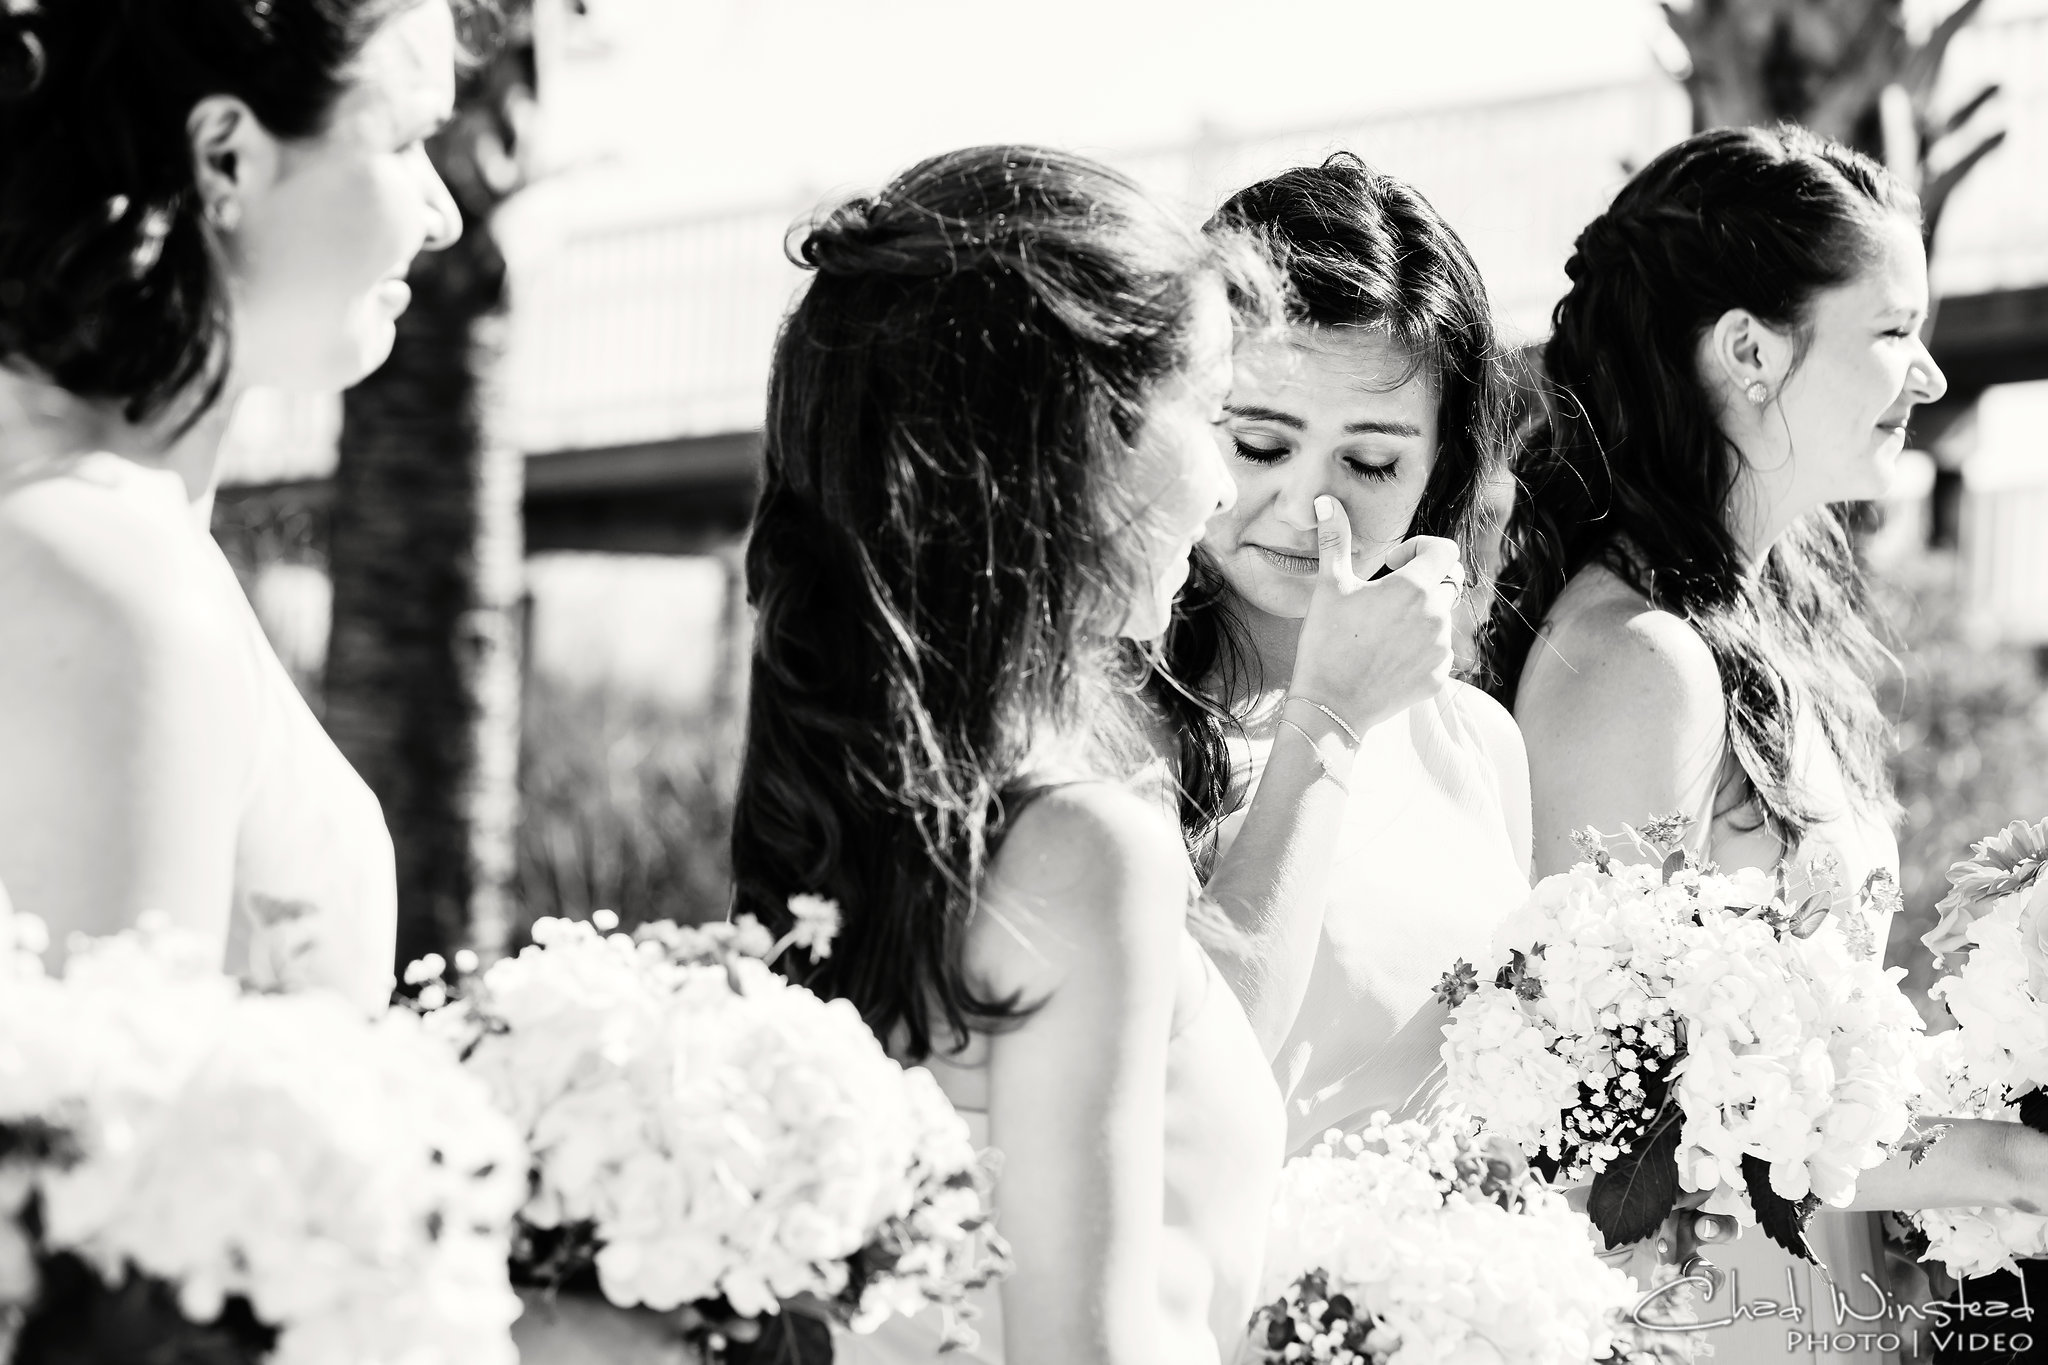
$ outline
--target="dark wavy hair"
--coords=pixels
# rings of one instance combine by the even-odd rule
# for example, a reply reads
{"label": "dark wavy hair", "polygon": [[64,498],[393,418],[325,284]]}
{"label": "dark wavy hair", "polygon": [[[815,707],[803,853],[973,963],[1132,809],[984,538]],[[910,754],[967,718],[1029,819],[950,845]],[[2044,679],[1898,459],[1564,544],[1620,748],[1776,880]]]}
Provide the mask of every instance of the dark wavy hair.
{"label": "dark wavy hair", "polygon": [[1544,351],[1547,417],[1523,456],[1495,607],[1481,639],[1490,688],[1510,707],[1537,634],[1567,582],[1588,565],[1604,565],[1655,605],[1686,620],[1713,651],[1726,699],[1730,747],[1745,779],[1717,800],[1718,815],[1755,803],[1755,820],[1792,848],[1817,816],[1793,773],[1795,724],[1811,716],[1860,797],[1889,811],[1885,722],[1871,689],[1872,672],[1891,658],[1878,637],[1842,510],[1829,507],[1803,517],[1772,548],[1760,574],[1751,577],[1728,522],[1743,458],[1724,432],[1697,358],[1698,341],[1730,310],[1740,309],[1808,341],[1814,296],[1853,279],[1874,258],[1874,229],[1888,214],[1918,219],[1918,205],[1875,161],[1804,129],[1709,130],[1676,144],[1642,169],[1578,238],[1565,270],[1572,284],[1554,312],[1554,332]]}
{"label": "dark wavy hair", "polygon": [[770,381],[763,480],[746,556],[748,591],[757,615],[745,743],[732,835],[735,910],[783,927],[792,893],[832,896],[845,912],[840,938],[803,978],[816,991],[853,1001],[873,1028],[918,1058],[1018,1016],[1019,1001],[985,998],[964,975],[962,947],[986,864],[1020,802],[1029,746],[1049,734],[1089,737],[1101,772],[1129,774],[1142,752],[1112,637],[1149,571],[1128,556],[1133,508],[1118,485],[1151,395],[1187,367],[1190,313],[1204,277],[1230,274],[1229,256],[1117,173],[1062,151],[987,146],[934,157],[815,223],[795,254],[815,275],[779,334]]}
{"label": "dark wavy hair", "polygon": [[[1437,391],[1439,422],[1437,458],[1408,532],[1452,538],[1474,564],[1482,540],[1492,534],[1483,490],[1504,464],[1514,386],[1498,337],[1485,284],[1464,242],[1415,188],[1374,170],[1352,153],[1338,151],[1318,166],[1292,169],[1235,193],[1214,215],[1208,230],[1251,237],[1263,244],[1283,276],[1290,324],[1372,331],[1396,342]],[[1200,863],[1209,862],[1214,828],[1225,814],[1230,775],[1227,738],[1242,727],[1222,701],[1199,690],[1214,677],[1247,681],[1255,664],[1234,616],[1235,598],[1207,553],[1200,550],[1167,639],[1165,668],[1147,689],[1175,736],[1183,829]]]}
{"label": "dark wavy hair", "polygon": [[[244,100],[267,131],[285,140],[321,133],[356,58],[384,21],[424,0],[0,0],[0,364],[22,363],[78,397],[117,403],[129,422],[147,421],[184,402],[191,421],[218,399],[229,359],[229,308],[222,272],[196,191],[186,117],[202,97],[227,94]],[[490,0],[456,0],[472,41],[488,41],[495,31]]]}

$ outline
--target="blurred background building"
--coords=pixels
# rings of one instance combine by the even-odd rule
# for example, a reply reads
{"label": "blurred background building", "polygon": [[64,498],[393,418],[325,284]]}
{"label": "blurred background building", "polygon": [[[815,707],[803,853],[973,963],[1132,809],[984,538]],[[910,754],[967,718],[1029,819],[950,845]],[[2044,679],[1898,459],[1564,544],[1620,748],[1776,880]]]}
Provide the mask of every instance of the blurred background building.
{"label": "blurred background building", "polygon": [[[1917,423],[1912,454],[1868,551],[1881,570],[1905,665],[1888,688],[1906,742],[1899,769],[1912,908],[1895,937],[1904,952],[1969,838],[2048,808],[2048,0],[1047,0],[1026,9],[958,0],[540,0],[471,96],[479,120],[442,151],[466,195],[477,256],[424,265],[454,282],[415,306],[421,348],[341,403],[255,395],[239,415],[217,522],[269,630],[414,841],[407,913],[419,951],[463,934],[503,946],[535,915],[616,907],[631,917],[722,915],[726,807],[744,686],[746,616],[736,554],[750,505],[770,344],[801,274],[787,264],[786,234],[820,205],[932,151],[977,140],[1076,146],[1127,170],[1199,219],[1229,190],[1343,147],[1419,187],[1462,232],[1486,275],[1510,334],[1540,343],[1576,233],[1632,170],[1697,124],[1791,115],[1861,144],[1919,183],[1938,216],[1936,353],[1951,393]],[[412,611],[414,637],[455,640],[454,655],[411,664],[368,617]],[[473,421],[429,432],[406,393],[455,384]],[[380,529],[447,502],[453,519],[422,523],[409,542]],[[431,349],[438,296],[461,324]]]}

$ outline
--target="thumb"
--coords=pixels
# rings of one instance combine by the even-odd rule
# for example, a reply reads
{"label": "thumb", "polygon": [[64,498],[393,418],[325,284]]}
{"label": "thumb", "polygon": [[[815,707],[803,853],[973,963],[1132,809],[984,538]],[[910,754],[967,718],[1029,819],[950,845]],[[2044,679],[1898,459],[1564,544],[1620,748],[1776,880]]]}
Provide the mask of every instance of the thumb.
{"label": "thumb", "polygon": [[1340,588],[1348,589],[1356,585],[1358,581],[1352,565],[1351,527],[1345,510],[1338,500],[1328,495],[1319,495],[1314,501],[1318,524],[1318,577]]}

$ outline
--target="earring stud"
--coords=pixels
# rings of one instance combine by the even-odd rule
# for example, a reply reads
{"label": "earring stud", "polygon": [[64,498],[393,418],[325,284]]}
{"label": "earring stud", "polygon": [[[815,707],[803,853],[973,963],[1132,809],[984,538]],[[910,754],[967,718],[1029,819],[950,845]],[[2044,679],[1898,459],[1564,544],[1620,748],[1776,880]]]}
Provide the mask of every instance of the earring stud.
{"label": "earring stud", "polygon": [[240,206],[232,197],[223,197],[210,204],[207,210],[207,217],[216,229],[223,232],[233,232],[238,228],[240,220]]}
{"label": "earring stud", "polygon": [[1745,390],[1745,397],[1751,404],[1760,406],[1768,401],[1770,394],[1768,387],[1763,381],[1759,380],[1750,383]]}

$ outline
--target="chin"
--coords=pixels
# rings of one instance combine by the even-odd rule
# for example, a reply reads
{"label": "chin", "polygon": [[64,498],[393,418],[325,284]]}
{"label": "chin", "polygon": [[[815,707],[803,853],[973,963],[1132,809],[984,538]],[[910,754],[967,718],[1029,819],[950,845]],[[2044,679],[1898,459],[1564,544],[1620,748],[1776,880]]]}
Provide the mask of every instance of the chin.
{"label": "chin", "polygon": [[1269,616],[1285,619],[1305,619],[1313,597],[1315,579],[1282,578],[1277,572],[1255,568],[1248,572],[1229,572],[1225,577],[1231,593],[1250,607]]}
{"label": "chin", "polygon": [[393,322],[381,321],[365,330],[369,333],[359,338],[346,368],[351,372],[339,380],[337,387],[351,387],[379,369],[389,358],[395,345],[396,328]]}
{"label": "chin", "polygon": [[1883,499],[1889,494],[1895,481],[1902,447],[1886,447],[1876,452],[1849,472],[1844,489],[1834,501],[1870,501]]}

